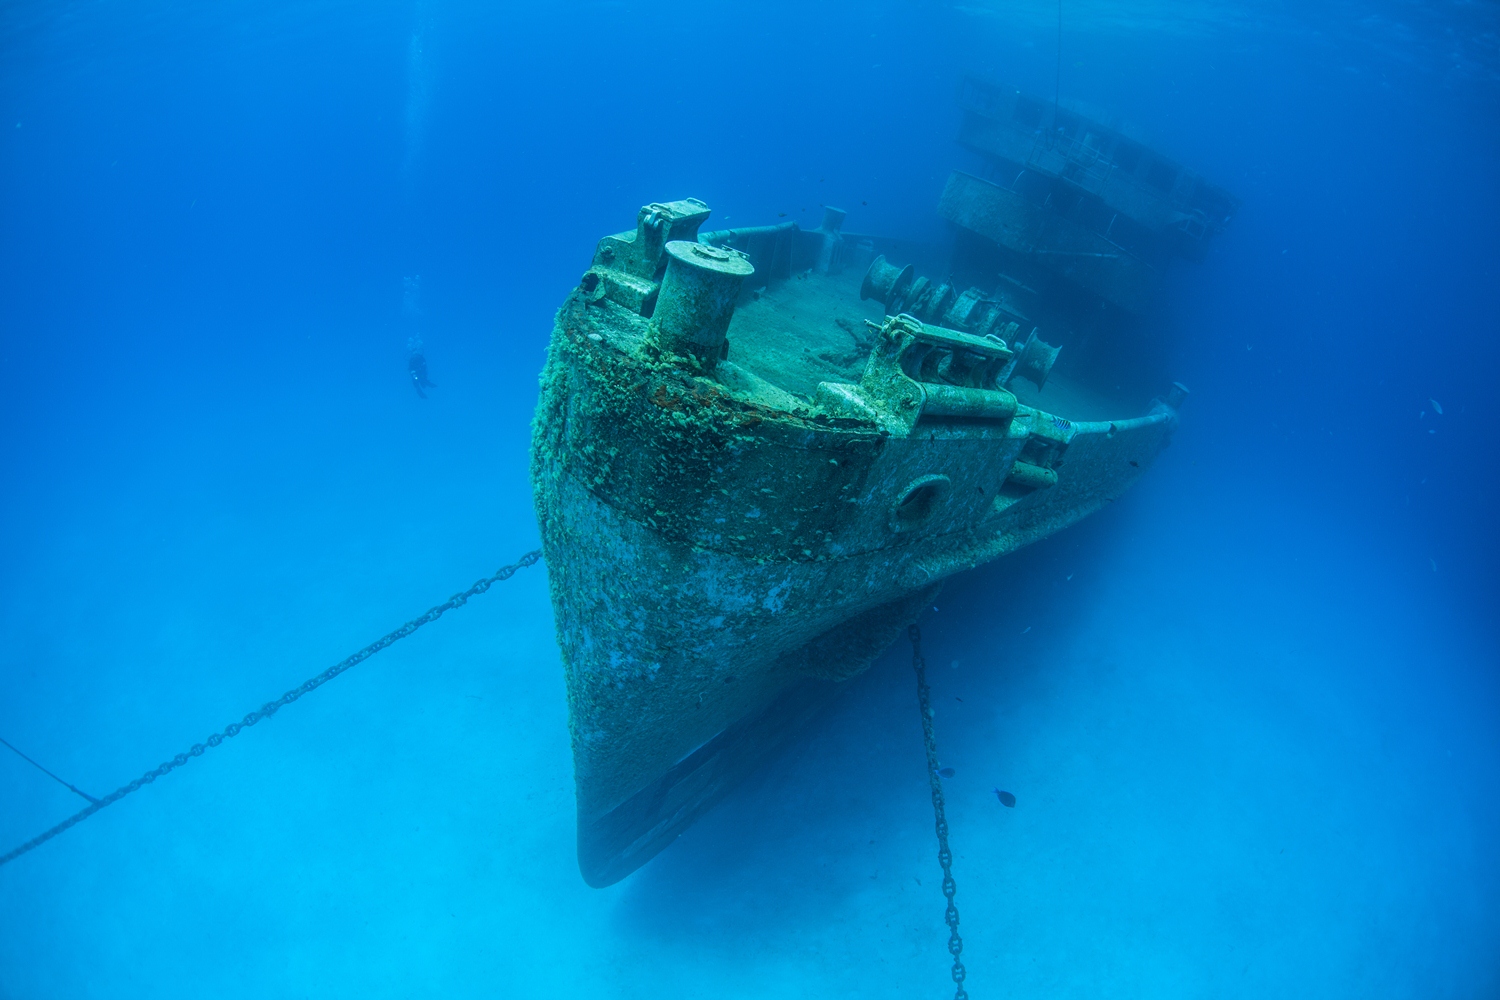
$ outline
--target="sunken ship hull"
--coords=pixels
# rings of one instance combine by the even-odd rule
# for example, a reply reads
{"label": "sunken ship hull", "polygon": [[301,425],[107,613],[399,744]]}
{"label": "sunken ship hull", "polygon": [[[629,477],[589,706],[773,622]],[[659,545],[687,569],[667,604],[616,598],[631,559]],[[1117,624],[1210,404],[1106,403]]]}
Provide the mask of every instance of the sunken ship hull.
{"label": "sunken ship hull", "polygon": [[533,431],[533,486],[567,684],[577,797],[579,862],[585,881],[599,887],[618,881],[660,851],[886,648],[935,596],[944,579],[1054,533],[1115,499],[1145,472],[1176,426],[1181,387],[1124,419],[1075,419],[1101,411],[1063,386],[1047,386],[1073,413],[1041,408],[1048,395],[1016,382],[1018,376],[1045,384],[1056,352],[1019,329],[1000,301],[941,289],[889,316],[882,301],[911,290],[910,273],[874,261],[862,283],[834,209],[818,231],[785,226],[698,234],[708,207],[691,199],[643,208],[636,231],[603,239],[591,267],[556,315]]}

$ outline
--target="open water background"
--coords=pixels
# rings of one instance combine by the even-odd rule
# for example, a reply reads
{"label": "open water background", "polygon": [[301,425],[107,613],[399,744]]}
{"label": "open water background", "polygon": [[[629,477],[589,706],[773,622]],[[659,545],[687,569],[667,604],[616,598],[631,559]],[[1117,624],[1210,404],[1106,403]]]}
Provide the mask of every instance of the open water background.
{"label": "open water background", "polygon": [[[956,165],[956,76],[968,68],[1050,95],[1057,58],[1057,9],[1048,3],[556,4],[97,1],[5,3],[0,26],[0,734],[95,795],[117,786],[536,544],[526,466],[530,410],[552,315],[602,234],[630,227],[644,202],[697,195],[731,225],[816,217],[820,201],[848,207],[850,231],[939,237],[935,199]],[[1191,397],[1176,442],[1125,500],[1048,542],[953,582],[924,621],[935,692],[973,997],[1491,997],[1500,995],[1500,696],[1497,680],[1497,225],[1500,221],[1500,18],[1494,3],[1063,3],[1061,91],[1139,122],[1161,148],[1240,195],[1244,208],[1204,265],[1178,267],[1156,323]],[[891,998],[947,995],[947,955],[912,681],[904,649],[890,651],[807,737],[646,868],[611,890],[588,890],[577,876],[563,686],[540,566],[0,872],[0,998],[664,996]],[[81,803],[8,752],[0,756],[0,848],[27,839]],[[437,389],[420,401],[406,380],[404,347],[421,332]],[[403,276],[420,274],[420,315],[403,310]]]}

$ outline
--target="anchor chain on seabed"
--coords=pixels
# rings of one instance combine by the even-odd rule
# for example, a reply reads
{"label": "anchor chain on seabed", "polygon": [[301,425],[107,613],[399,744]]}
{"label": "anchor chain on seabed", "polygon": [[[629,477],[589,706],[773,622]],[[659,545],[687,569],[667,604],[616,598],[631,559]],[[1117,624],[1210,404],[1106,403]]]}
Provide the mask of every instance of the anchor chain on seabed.
{"label": "anchor chain on seabed", "polygon": [[228,726],[100,799],[92,800],[90,805],[57,825],[0,857],[0,867],[39,846],[100,811],[187,763],[191,759],[235,736],[244,729],[274,715],[277,711],[452,610],[466,604],[470,598],[484,593],[494,584],[508,579],[521,569],[532,566],[543,557],[539,549],[524,555],[515,563],[502,568],[367,646]]}
{"label": "anchor chain on seabed", "polygon": [[[89,806],[29,841],[0,856],[0,867],[36,848],[80,822],[178,768],[295,701],[372,656],[477,596],[542,559],[542,552],[537,549],[422,614],[239,720],[102,798],[94,799],[27,758],[30,762],[91,802]],[[951,871],[952,861],[931,708],[919,627],[913,623],[907,631],[912,645],[927,764],[939,848],[938,859],[943,873],[942,890],[947,902],[945,920],[950,932],[948,950],[953,958],[951,976],[955,986],[955,1000],[969,1000],[964,985],[966,970],[960,958],[963,946],[959,931],[959,916],[954,900],[957,887]]]}
{"label": "anchor chain on seabed", "polygon": [[952,855],[948,841],[948,827],[945,816],[945,806],[935,740],[930,695],[925,672],[925,661],[921,649],[921,634],[918,625],[914,623],[907,629],[913,652],[913,665],[916,676],[927,764],[939,851],[938,858],[943,873],[942,890],[947,902],[945,921],[950,931],[948,950],[953,960],[951,976],[955,986],[955,1000],[969,1000],[964,985],[966,970],[961,960],[963,943],[959,933],[959,915],[955,904],[956,884],[951,871]]}

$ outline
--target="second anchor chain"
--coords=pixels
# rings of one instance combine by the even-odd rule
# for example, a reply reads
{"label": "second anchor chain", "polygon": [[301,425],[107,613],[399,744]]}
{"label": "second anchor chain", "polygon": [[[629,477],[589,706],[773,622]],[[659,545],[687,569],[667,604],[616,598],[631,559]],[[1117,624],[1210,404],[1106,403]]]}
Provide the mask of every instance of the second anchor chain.
{"label": "second anchor chain", "polygon": [[934,731],[929,689],[925,672],[925,661],[921,649],[921,632],[914,622],[908,630],[913,652],[913,665],[916,676],[927,764],[939,851],[938,858],[943,873],[942,890],[947,901],[945,921],[950,931],[948,950],[953,960],[951,974],[955,987],[955,1000],[969,1000],[964,986],[966,971],[961,959],[963,944],[959,931],[959,914],[955,904],[956,884],[951,871],[952,855],[948,840],[948,829]]}
{"label": "second anchor chain", "polygon": [[515,563],[504,567],[386,635],[237,721],[100,799],[91,800],[91,804],[40,835],[0,856],[0,867],[37,847],[101,810],[160,778],[266,718],[370,657],[486,591],[494,584],[508,579],[521,569],[531,566],[543,558],[540,550],[527,553]]}

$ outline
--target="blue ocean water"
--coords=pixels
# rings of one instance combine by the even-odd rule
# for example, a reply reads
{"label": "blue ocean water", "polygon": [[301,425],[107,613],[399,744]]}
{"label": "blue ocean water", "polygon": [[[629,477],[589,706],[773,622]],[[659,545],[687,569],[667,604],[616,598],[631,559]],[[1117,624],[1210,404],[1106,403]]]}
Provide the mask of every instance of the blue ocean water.
{"label": "blue ocean water", "polygon": [[[1193,387],[1175,443],[1120,503],[1042,544],[952,581],[923,621],[944,761],[970,994],[977,997],[1488,997],[1500,995],[1500,639],[1496,624],[1499,220],[1500,14],[1492,3],[1077,3],[1027,3],[631,4],[27,2],[0,9],[0,482],[0,736],[95,796],[118,786],[537,544],[527,476],[529,421],[552,317],[601,235],[630,227],[642,203],[697,196],[732,226],[846,206],[852,231],[941,239],[934,204],[959,151],[954,89],[964,70],[1113,109],[1244,202],[1205,264],[1176,268],[1154,324],[1170,378]],[[896,997],[948,995],[948,952],[908,651],[893,648],[802,739],[645,868],[607,891],[586,888],[576,870],[565,700],[543,568],[538,566],[0,871],[0,998],[557,996]],[[0,852],[61,820],[82,801],[0,747]],[[435,389],[418,399],[404,366],[410,338],[422,337]]]}

